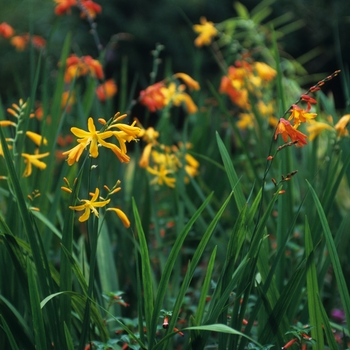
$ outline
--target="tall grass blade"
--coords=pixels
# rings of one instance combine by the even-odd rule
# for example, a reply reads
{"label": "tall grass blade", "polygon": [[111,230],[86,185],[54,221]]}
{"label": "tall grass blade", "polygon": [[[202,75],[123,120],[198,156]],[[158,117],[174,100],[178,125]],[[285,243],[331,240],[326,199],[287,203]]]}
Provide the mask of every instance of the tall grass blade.
{"label": "tall grass blade", "polygon": [[135,219],[136,231],[138,238],[140,246],[141,264],[141,269],[143,292],[143,296],[145,312],[145,318],[147,329],[147,335],[149,346],[153,345],[155,334],[154,327],[152,323],[154,307],[154,296],[152,282],[152,275],[149,254],[148,249],[148,245],[142,226],[141,221],[136,205],[134,198],[133,197],[132,202],[133,211]]}
{"label": "tall grass blade", "polygon": [[[316,345],[313,345],[313,349],[320,350],[324,350],[324,344],[322,322],[322,318],[321,311],[318,306],[319,293],[318,286],[317,275],[315,263],[313,260],[311,260],[307,270],[306,277],[307,287],[308,307],[310,320],[310,324],[312,327],[311,332],[312,338],[316,340]],[[313,245],[312,238],[308,221],[306,216],[305,221],[305,245],[306,253],[307,257],[313,256]]]}
{"label": "tall grass blade", "polygon": [[349,292],[347,286],[341,266],[338,255],[332,235],[327,220],[320,202],[314,190],[309,182],[307,182],[311,194],[314,201],[323,230],[325,239],[329,254],[333,267],[334,272],[338,286],[340,296],[345,313],[347,322],[348,329],[350,332],[350,301]]}

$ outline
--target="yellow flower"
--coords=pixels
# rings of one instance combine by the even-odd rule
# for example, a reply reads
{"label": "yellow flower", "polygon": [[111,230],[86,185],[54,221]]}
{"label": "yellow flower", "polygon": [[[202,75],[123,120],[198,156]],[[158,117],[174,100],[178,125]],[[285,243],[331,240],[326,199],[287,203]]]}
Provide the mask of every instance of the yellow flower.
{"label": "yellow flower", "polygon": [[269,81],[273,79],[276,75],[277,74],[276,70],[272,68],[265,63],[261,62],[255,62],[254,65],[254,67],[258,75],[261,79],[265,81]]}
{"label": "yellow flower", "polygon": [[294,119],[294,128],[298,128],[299,125],[316,117],[318,115],[315,113],[309,113],[305,110],[301,109],[298,105],[294,104],[292,106],[290,118],[289,116],[288,120],[290,120]]}
{"label": "yellow flower", "polygon": [[24,160],[24,161],[26,165],[25,172],[24,170],[23,176],[26,177],[30,176],[32,172],[32,165],[36,166],[37,167],[42,170],[43,170],[46,168],[46,164],[43,162],[38,159],[40,159],[48,156],[49,154],[49,152],[48,152],[41,154],[37,154],[31,155],[26,153],[22,153],[22,157],[26,158]]}
{"label": "yellow flower", "polygon": [[95,214],[96,217],[100,217],[96,208],[99,207],[103,207],[107,205],[110,201],[110,199],[98,202],[96,200],[98,199],[99,195],[99,190],[100,189],[96,188],[95,193],[92,194],[92,196],[91,200],[82,200],[80,201],[84,203],[83,204],[76,206],[69,206],[69,208],[73,210],[80,211],[84,210],[84,214],[80,216],[78,220],[81,222],[87,221],[89,219],[90,215],[91,212]]}
{"label": "yellow flower", "polygon": [[241,129],[253,128],[254,126],[254,115],[251,113],[240,113],[239,116],[239,121],[237,121],[237,126]]}
{"label": "yellow flower", "polygon": [[182,84],[177,87],[175,83],[171,82],[168,87],[164,87],[160,90],[164,96],[165,100],[165,105],[169,105],[167,104],[172,103],[174,104],[172,105],[179,106],[183,103],[184,103],[189,114],[190,113],[196,113],[198,109],[191,98],[188,94],[184,92],[186,86]]}
{"label": "yellow flower", "polygon": [[327,123],[314,121],[310,121],[310,124],[306,129],[309,134],[309,137],[310,141],[313,141],[322,131],[327,130],[333,130],[333,127]]}
{"label": "yellow flower", "polygon": [[202,24],[198,24],[193,26],[193,30],[197,33],[199,33],[199,35],[195,40],[194,44],[198,47],[199,47],[210,44],[212,40],[218,33],[217,29],[215,27],[213,22],[207,21],[208,20],[204,17],[200,17],[200,23]]}
{"label": "yellow flower", "polygon": [[112,136],[114,132],[109,130],[102,132],[97,131],[93,120],[91,117],[88,120],[88,131],[83,130],[76,127],[72,127],[71,131],[75,136],[79,137],[78,142],[79,144],[70,150],[63,152],[63,155],[68,155],[68,165],[72,165],[76,162],[78,162],[81,155],[85,148],[90,145],[89,151],[91,156],[94,158],[98,157],[98,146],[99,144],[107,148],[110,148],[117,156],[121,162],[128,162],[130,159],[119,147],[111,143],[104,141],[106,139]]}
{"label": "yellow flower", "polygon": [[161,185],[165,184],[169,187],[174,188],[175,186],[176,179],[174,178],[167,177],[168,173],[169,174],[173,172],[167,169],[166,169],[164,164],[161,164],[159,169],[159,171],[157,165],[153,168],[149,167],[147,167],[147,171],[156,177],[149,183],[153,184],[157,184]]}
{"label": "yellow flower", "polygon": [[337,135],[340,137],[346,136],[350,133],[349,132],[346,127],[350,121],[350,114],[346,114],[341,118],[335,126],[335,130],[337,131]]}
{"label": "yellow flower", "polygon": [[199,83],[192,78],[188,75],[184,73],[178,73],[174,74],[175,77],[183,80],[190,89],[199,90],[200,88],[200,87]]}
{"label": "yellow flower", "polygon": [[42,137],[42,136],[36,133],[29,131],[27,131],[26,134],[38,147],[42,144],[47,145],[47,139]]}
{"label": "yellow flower", "polygon": [[107,211],[113,211],[117,214],[119,218],[122,222],[125,227],[128,228],[130,227],[130,222],[128,218],[125,213],[121,210],[117,208],[108,208]]}

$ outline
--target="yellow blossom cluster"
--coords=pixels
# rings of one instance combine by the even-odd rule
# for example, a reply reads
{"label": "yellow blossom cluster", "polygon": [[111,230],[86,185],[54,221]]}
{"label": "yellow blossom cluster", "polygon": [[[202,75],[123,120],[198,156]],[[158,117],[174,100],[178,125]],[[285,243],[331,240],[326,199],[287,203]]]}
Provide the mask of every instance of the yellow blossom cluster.
{"label": "yellow blossom cluster", "polygon": [[189,183],[189,177],[198,176],[199,162],[190,154],[186,151],[192,146],[190,144],[182,145],[182,144],[170,146],[158,143],[157,139],[159,136],[159,132],[150,127],[147,129],[142,128],[139,137],[146,142],[141,158],[139,162],[139,166],[146,169],[153,177],[151,184],[160,186],[165,185],[174,189],[176,181],[176,173],[178,173],[181,168],[184,168],[185,175],[184,179],[185,183]]}
{"label": "yellow blossom cluster", "polygon": [[250,101],[254,99],[255,105],[261,116],[267,119],[270,125],[275,126],[277,125],[277,121],[274,115],[274,107],[273,102],[266,102],[262,93],[262,89],[266,87],[269,82],[273,80],[276,75],[276,70],[265,63],[245,60],[235,62],[235,65],[228,68],[228,74],[221,79],[221,83],[219,88],[219,92],[228,95],[230,99],[240,110],[238,123],[238,127],[242,129],[250,128],[254,127],[255,118]]}
{"label": "yellow blossom cluster", "polygon": [[[67,161],[70,166],[79,161],[82,154],[87,147],[89,147],[89,153],[92,158],[97,158],[99,154],[99,146],[111,149],[121,162],[129,162],[130,158],[127,154],[126,142],[136,141],[140,132],[140,127],[135,126],[136,121],[129,125],[119,122],[127,117],[126,113],[121,116],[119,112],[107,122],[103,119],[99,119],[99,122],[103,125],[101,130],[97,130],[94,121],[91,117],[88,120],[88,131],[75,127],[71,127],[71,132],[78,138],[77,140],[78,144],[71,149],[62,154],[68,156]],[[119,146],[113,143],[104,140],[114,137],[118,142]]]}
{"label": "yellow blossom cluster", "polygon": [[[172,76],[170,81],[166,79],[150,86],[140,92],[139,101],[141,104],[145,106],[152,112],[163,109],[165,107],[170,105],[179,106],[184,105],[189,114],[196,113],[198,109],[189,94],[185,93],[186,86],[192,90],[200,90],[200,84],[188,75],[184,73],[177,73]],[[177,80],[182,80],[186,84],[179,84]]]}

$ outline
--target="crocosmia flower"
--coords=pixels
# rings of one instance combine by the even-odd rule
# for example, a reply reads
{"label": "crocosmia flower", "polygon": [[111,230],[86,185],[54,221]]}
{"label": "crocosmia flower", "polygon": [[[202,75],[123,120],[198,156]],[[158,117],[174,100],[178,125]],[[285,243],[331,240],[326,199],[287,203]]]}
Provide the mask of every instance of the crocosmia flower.
{"label": "crocosmia flower", "polygon": [[213,41],[212,40],[218,33],[217,29],[215,27],[213,22],[207,21],[206,17],[201,17],[200,20],[200,24],[197,24],[193,26],[193,30],[200,35],[195,39],[195,46],[200,47],[205,45],[209,45]]}
{"label": "crocosmia flower", "polygon": [[73,54],[67,58],[66,63],[65,82],[68,83],[73,80],[75,76],[78,77],[90,74],[94,77],[99,79],[103,79],[104,75],[102,66],[99,61],[95,60],[90,56],[82,56],[80,58]]}
{"label": "crocosmia flower", "polygon": [[348,132],[347,125],[349,124],[350,120],[350,114],[346,114],[339,120],[335,126],[335,130],[337,131],[337,135],[341,137],[343,137],[349,135],[349,130]]}
{"label": "crocosmia flower", "polygon": [[2,22],[0,25],[0,36],[5,37],[3,38],[7,39],[13,36],[15,32],[13,28],[8,24],[6,22]]}
{"label": "crocosmia flower", "polygon": [[162,81],[152,85],[141,91],[140,94],[139,100],[141,104],[147,107],[151,112],[155,112],[156,110],[160,110],[166,106],[166,100],[164,95],[161,90],[161,89],[165,87],[165,85]]}
{"label": "crocosmia flower", "polygon": [[113,97],[117,92],[117,86],[114,80],[113,79],[109,79],[104,83],[100,85],[96,88],[96,94],[99,100],[103,102]]}
{"label": "crocosmia flower", "polygon": [[83,215],[79,217],[79,221],[82,222],[87,221],[89,218],[91,213],[93,213],[96,217],[100,217],[96,208],[106,206],[110,201],[110,199],[101,201],[97,201],[97,200],[99,196],[99,190],[100,189],[96,188],[95,193],[92,193],[92,198],[89,200],[84,199],[80,201],[84,204],[73,206],[69,206],[70,209],[78,211],[84,211]]}
{"label": "crocosmia flower", "polygon": [[292,142],[297,142],[297,145],[301,147],[308,143],[306,141],[307,136],[296,129],[289,123],[289,121],[283,118],[280,118],[275,134],[274,138],[277,139],[277,137],[280,133],[282,137],[284,141],[284,142],[288,142],[288,138],[290,138]]}
{"label": "crocosmia flower", "polygon": [[57,5],[56,4],[55,13],[57,15],[62,15],[66,13],[70,14],[71,12],[71,8],[72,6],[76,6],[77,4],[76,0],[54,0]]}

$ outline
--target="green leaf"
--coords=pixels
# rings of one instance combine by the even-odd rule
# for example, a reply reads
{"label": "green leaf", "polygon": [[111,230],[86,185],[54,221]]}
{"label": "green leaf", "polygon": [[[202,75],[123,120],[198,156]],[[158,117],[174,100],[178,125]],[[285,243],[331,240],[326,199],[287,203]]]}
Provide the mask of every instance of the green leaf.
{"label": "green leaf", "polygon": [[210,325],[198,326],[184,328],[183,330],[197,330],[201,331],[218,332],[230,334],[237,335],[247,338],[248,340],[261,347],[263,345],[261,345],[256,341],[245,334],[241,332],[227,326],[228,325],[220,324],[214,324]]}
{"label": "green leaf", "polygon": [[350,301],[349,292],[347,288],[346,282],[342,271],[341,266],[335,245],[327,220],[320,202],[314,190],[309,182],[307,181],[310,191],[314,201],[323,230],[325,239],[329,254],[333,267],[334,272],[338,286],[340,297],[342,302],[346,317],[349,332],[350,330]]}
{"label": "green leaf", "polygon": [[2,326],[3,330],[7,336],[7,338],[12,350],[19,350],[18,346],[17,345],[13,335],[6,321],[2,315],[0,313],[0,319]]}
{"label": "green leaf", "polygon": [[[202,212],[209,202],[213,194],[208,196],[208,197],[194,214],[180,233],[177,238],[173,246],[165,265],[158,287],[158,289],[154,306],[154,311],[151,322],[147,327],[151,328],[152,339],[154,338],[156,333],[159,315],[163,304],[166,291],[168,287],[170,276],[173,270],[180,251],[183,245],[184,240],[194,224],[200,216]],[[152,345],[153,340],[149,340]]]}
{"label": "green leaf", "polygon": [[201,323],[202,321],[203,316],[205,307],[207,301],[207,297],[211,281],[215,260],[217,250],[217,246],[216,245],[211,255],[208,265],[205,277],[203,284],[201,288],[201,293],[196,312],[195,316],[196,322]]}
{"label": "green leaf", "polygon": [[33,324],[36,349],[41,350],[47,350],[46,336],[46,332],[45,331],[43,318],[40,306],[40,302],[39,293],[37,286],[37,282],[34,276],[33,268],[32,267],[32,263],[28,260],[27,267],[28,279],[29,287],[30,303],[32,315]]}
{"label": "green leaf", "polygon": [[[308,267],[306,275],[307,288],[308,306],[310,321],[310,325],[314,327],[311,330],[311,334],[313,339],[315,339],[317,343],[313,345],[313,349],[324,349],[324,344],[322,324],[322,317],[320,309],[318,305],[319,294],[317,277],[316,268],[314,260],[311,260]],[[310,256],[313,256],[313,245],[312,238],[308,221],[306,216],[305,221],[305,246],[307,258]]]}
{"label": "green leaf", "polygon": [[241,3],[239,2],[235,2],[233,6],[239,17],[242,17],[240,18],[248,20],[250,17],[248,9]]}
{"label": "green leaf", "polygon": [[234,191],[234,197],[239,211],[241,211],[244,206],[246,203],[246,201],[241,188],[239,185],[239,179],[236,173],[234,168],[230,157],[225,146],[218,133],[216,131],[216,137],[218,146],[224,165],[227,174],[231,187],[232,191]]}
{"label": "green leaf", "polygon": [[143,292],[143,297],[145,308],[145,317],[147,330],[147,334],[148,340],[150,347],[154,340],[155,332],[152,331],[152,319],[154,307],[154,297],[152,283],[152,275],[149,254],[148,249],[148,245],[142,226],[141,221],[136,205],[134,198],[133,197],[132,202],[133,210],[138,239],[140,244],[141,264],[141,269]]}

